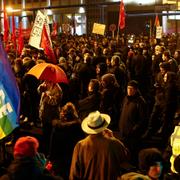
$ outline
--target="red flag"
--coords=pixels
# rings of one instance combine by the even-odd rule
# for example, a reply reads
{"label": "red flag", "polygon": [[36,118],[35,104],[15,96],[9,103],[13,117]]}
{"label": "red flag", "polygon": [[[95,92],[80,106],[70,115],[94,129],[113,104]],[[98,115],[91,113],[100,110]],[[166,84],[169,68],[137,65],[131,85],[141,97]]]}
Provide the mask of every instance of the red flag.
{"label": "red flag", "polygon": [[55,64],[57,63],[57,61],[52,47],[50,37],[47,32],[46,27],[46,25],[44,24],[42,33],[41,44],[40,46],[44,49],[44,51],[48,58],[49,62],[51,62]]}
{"label": "red flag", "polygon": [[16,34],[15,30],[16,32],[15,21],[14,14],[13,12],[12,19],[12,41],[14,46],[15,52],[16,50],[16,46],[17,48],[16,43]]}
{"label": "red flag", "polygon": [[52,36],[56,36],[57,34],[57,30],[58,26],[57,22],[53,22],[53,30],[51,34]]}
{"label": "red flag", "polygon": [[18,40],[18,54],[21,54],[22,50],[24,46],[24,42],[22,28],[22,22],[19,23],[19,27]]}
{"label": "red flag", "polygon": [[156,27],[160,26],[160,23],[158,15],[156,15],[155,20],[154,26]]}
{"label": "red flag", "polygon": [[5,7],[5,1],[4,4],[4,35],[3,39],[6,44],[8,41],[9,31],[9,27],[8,18]]}
{"label": "red flag", "polygon": [[120,29],[124,29],[125,27],[125,10],[123,0],[121,0],[120,4],[119,17],[119,25]]}

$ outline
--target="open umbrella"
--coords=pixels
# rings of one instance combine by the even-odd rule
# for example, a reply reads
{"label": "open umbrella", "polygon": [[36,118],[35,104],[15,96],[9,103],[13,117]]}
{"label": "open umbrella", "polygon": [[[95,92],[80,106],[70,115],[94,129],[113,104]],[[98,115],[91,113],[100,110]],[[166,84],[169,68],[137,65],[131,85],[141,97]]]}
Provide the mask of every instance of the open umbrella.
{"label": "open umbrella", "polygon": [[64,83],[68,83],[68,80],[66,75],[64,71],[59,66],[49,63],[40,63],[36,65],[31,68],[27,73],[28,74],[34,75],[37,79],[44,80],[52,81],[52,82],[56,83],[60,83],[60,82]]}

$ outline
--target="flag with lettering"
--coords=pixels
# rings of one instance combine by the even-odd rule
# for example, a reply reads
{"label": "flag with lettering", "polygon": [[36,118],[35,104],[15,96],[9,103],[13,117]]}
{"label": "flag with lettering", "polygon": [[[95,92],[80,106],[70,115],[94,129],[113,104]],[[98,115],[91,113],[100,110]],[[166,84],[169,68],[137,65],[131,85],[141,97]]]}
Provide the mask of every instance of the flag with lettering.
{"label": "flag with lettering", "polygon": [[14,74],[13,74],[9,60],[7,59],[7,55],[4,48],[1,39],[0,41],[0,88],[0,139],[2,139],[10,134],[15,128],[19,126],[19,120],[18,122],[19,117],[20,107],[20,94],[19,90]]}
{"label": "flag with lettering", "polygon": [[121,0],[120,4],[119,17],[119,27],[120,29],[124,29],[125,27],[125,11],[124,4],[123,0]]}

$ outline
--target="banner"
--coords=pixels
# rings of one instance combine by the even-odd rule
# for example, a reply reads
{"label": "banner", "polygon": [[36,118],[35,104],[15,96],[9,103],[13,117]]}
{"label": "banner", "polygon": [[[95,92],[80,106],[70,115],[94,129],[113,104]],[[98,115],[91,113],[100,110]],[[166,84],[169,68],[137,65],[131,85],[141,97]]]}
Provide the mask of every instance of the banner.
{"label": "banner", "polygon": [[158,26],[157,28],[156,26],[156,39],[161,39],[162,37],[162,26]]}
{"label": "banner", "polygon": [[155,27],[159,27],[160,25],[160,23],[158,15],[156,15],[154,25]]}
{"label": "banner", "polygon": [[19,29],[18,42],[18,46],[17,50],[19,55],[20,55],[24,47],[24,40],[22,30],[22,22],[20,22],[19,25]]}
{"label": "banner", "polygon": [[14,12],[12,15],[12,35],[11,40],[14,46],[15,51],[15,53],[17,48],[16,43],[16,32],[15,21]]}
{"label": "banner", "polygon": [[2,139],[11,133],[15,128],[19,126],[19,121],[18,123],[20,108],[20,94],[19,90],[14,74],[13,74],[9,60],[7,59],[7,55],[3,47],[2,41],[0,41],[0,75],[1,73],[0,80],[0,139]]}
{"label": "banner", "polygon": [[101,35],[104,35],[105,31],[105,29],[106,25],[104,24],[102,24],[94,23],[93,26],[92,34],[93,33]]}
{"label": "banner", "polygon": [[57,61],[53,50],[52,45],[51,39],[47,31],[47,30],[45,23],[43,29],[42,33],[41,46],[40,44],[41,48],[45,49],[44,50],[45,55],[46,54],[48,58],[48,62],[50,62],[54,64],[57,64]]}
{"label": "banner", "polygon": [[33,27],[31,31],[29,42],[29,46],[30,45],[38,49],[42,49],[40,48],[41,38],[43,27],[46,17],[43,13],[40,12],[42,11],[38,11],[35,20]]}
{"label": "banner", "polygon": [[119,25],[120,29],[124,29],[125,27],[125,10],[123,0],[121,0],[120,4],[119,17]]}
{"label": "banner", "polygon": [[3,39],[6,44],[8,42],[9,32],[9,25],[8,16],[7,16],[5,2],[4,3],[4,34]]}

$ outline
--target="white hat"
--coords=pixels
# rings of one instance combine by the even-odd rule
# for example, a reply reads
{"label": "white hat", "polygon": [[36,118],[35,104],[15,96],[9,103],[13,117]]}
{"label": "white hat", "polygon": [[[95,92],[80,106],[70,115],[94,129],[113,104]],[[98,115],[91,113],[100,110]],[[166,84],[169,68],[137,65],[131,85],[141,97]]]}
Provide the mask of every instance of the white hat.
{"label": "white hat", "polygon": [[98,111],[94,111],[96,112],[91,112],[83,121],[81,125],[83,131],[88,134],[97,134],[101,132],[106,128],[107,128],[110,123],[111,119],[109,115],[105,114],[102,114]]}

